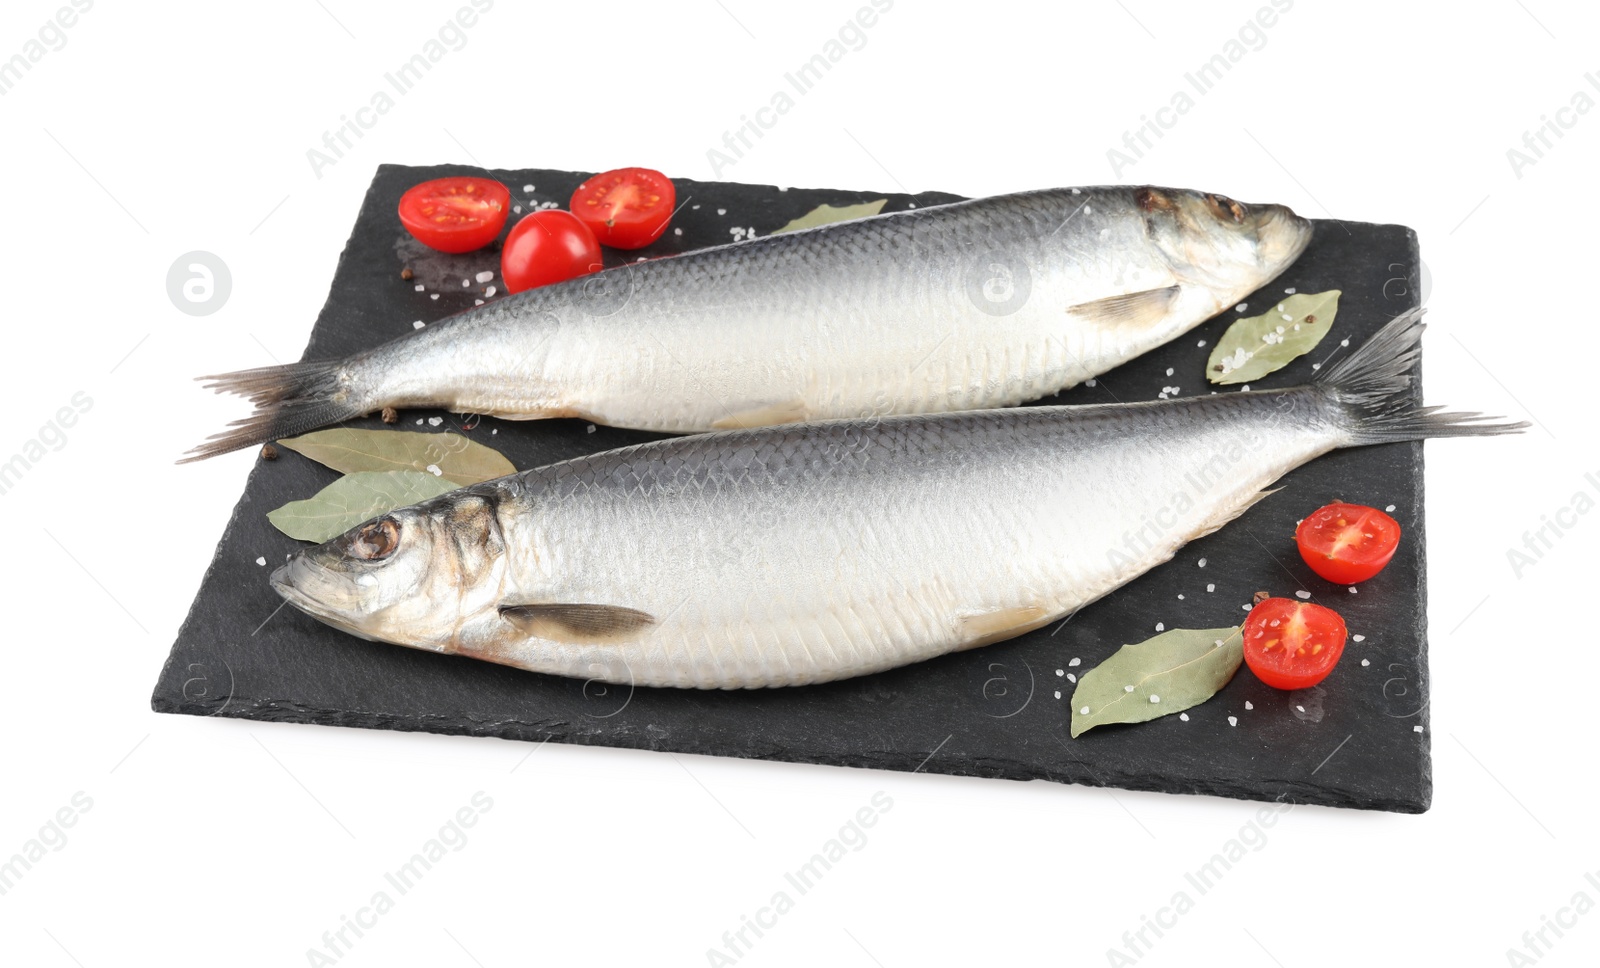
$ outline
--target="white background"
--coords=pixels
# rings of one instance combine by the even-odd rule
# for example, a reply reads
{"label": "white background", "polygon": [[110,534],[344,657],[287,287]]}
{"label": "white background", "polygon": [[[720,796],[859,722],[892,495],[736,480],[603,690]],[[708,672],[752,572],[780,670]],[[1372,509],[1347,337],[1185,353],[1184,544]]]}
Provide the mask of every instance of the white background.
{"label": "white background", "polygon": [[[457,738],[153,715],[148,696],[253,458],[247,453],[177,468],[172,459],[244,409],[193,384],[193,375],[298,358],[376,164],[457,162],[593,170],[640,163],[682,177],[711,178],[707,154],[854,15],[855,1],[776,5],[734,0],[665,4],[496,4],[440,64],[319,179],[305,156],[448,20],[454,2],[101,3],[1,99],[6,337],[0,455],[16,453],[79,390],[94,407],[1,501],[7,624],[0,730],[0,856],[16,851],[80,791],[93,800],[67,838],[0,898],[0,957],[6,964],[106,966],[144,961],[299,965],[477,790],[494,800],[467,841],[340,957],[347,965],[706,964],[711,950],[880,789],[894,800],[869,838],[771,928],[740,963],[906,966],[941,963],[1101,964],[1256,812],[1257,805],[1225,800],[595,749]],[[1306,807],[1293,811],[1141,960],[1150,965],[1496,964],[1582,890],[1600,861],[1593,816],[1594,551],[1600,514],[1589,514],[1518,578],[1506,554],[1600,475],[1593,423],[1597,112],[1585,115],[1518,177],[1506,152],[1590,83],[1598,15],[1592,5],[1531,0],[1440,6],[1302,1],[1141,160],[1115,177],[1106,153],[1238,32],[1257,3],[932,4],[903,0],[723,178],[758,183],[980,194],[1113,181],[1187,185],[1324,216],[1414,225],[1431,273],[1428,398],[1538,422],[1522,437],[1427,445],[1434,807],[1420,818]],[[168,300],[164,278],[178,254],[212,251],[232,270],[232,297],[214,316],[184,316]],[[0,59],[21,51],[58,4],[13,0],[0,11]],[[1581,915],[1541,964],[1592,964],[1600,950],[1600,914]]]}

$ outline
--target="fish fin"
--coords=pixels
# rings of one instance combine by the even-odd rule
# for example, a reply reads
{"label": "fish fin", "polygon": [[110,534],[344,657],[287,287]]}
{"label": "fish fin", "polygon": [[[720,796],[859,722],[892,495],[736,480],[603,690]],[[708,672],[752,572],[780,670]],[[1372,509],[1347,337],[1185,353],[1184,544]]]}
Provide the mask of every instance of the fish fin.
{"label": "fish fin", "polygon": [[958,616],[957,622],[965,643],[960,649],[978,648],[1020,635],[1038,628],[1052,620],[1052,611],[1040,605],[1023,605]]}
{"label": "fish fin", "polygon": [[578,645],[613,644],[636,638],[658,621],[649,613],[625,607],[599,604],[567,603],[504,605],[499,608],[500,615],[527,635]]}
{"label": "fish fin", "polygon": [[718,430],[762,427],[801,422],[805,420],[807,415],[807,405],[803,399],[798,398],[788,401],[769,404],[730,414],[714,421],[712,427]]}
{"label": "fish fin", "polygon": [[1136,327],[1152,325],[1165,317],[1181,290],[1179,284],[1163,288],[1147,290],[1109,297],[1078,304],[1067,308],[1068,313],[1106,327],[1117,328],[1125,326]]}
{"label": "fish fin", "polygon": [[1212,518],[1203,524],[1200,530],[1191,536],[1190,540],[1211,534],[1241,516],[1256,504],[1283,489],[1283,487],[1260,491],[1235,508],[1227,509]]}
{"label": "fish fin", "polygon": [[340,374],[345,364],[342,360],[297,363],[252,369],[197,378],[209,389],[244,396],[257,406],[252,415],[229,424],[230,429],[214,435],[187,453],[177,463],[188,463],[277,439],[294,436],[365,413],[369,410],[352,402]]}
{"label": "fish fin", "polygon": [[1441,407],[1419,407],[1415,398],[1411,369],[1420,356],[1420,337],[1426,325],[1421,321],[1424,310],[1418,307],[1392,320],[1347,357],[1313,377],[1313,385],[1327,393],[1341,412],[1353,437],[1352,446],[1433,438],[1509,434],[1519,432],[1531,425],[1526,421],[1491,423],[1481,421],[1502,419],[1473,412],[1443,412]]}

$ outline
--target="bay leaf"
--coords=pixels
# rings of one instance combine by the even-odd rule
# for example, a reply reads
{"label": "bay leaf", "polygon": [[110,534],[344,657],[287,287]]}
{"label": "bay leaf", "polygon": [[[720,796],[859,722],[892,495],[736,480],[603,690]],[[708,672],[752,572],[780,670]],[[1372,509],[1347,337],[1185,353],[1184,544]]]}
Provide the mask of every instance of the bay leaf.
{"label": "bay leaf", "polygon": [[1237,384],[1255,380],[1277,370],[1316,347],[1329,331],[1337,311],[1340,289],[1311,294],[1293,293],[1277,303],[1265,314],[1238,320],[1228,328],[1213,350],[1207,363],[1207,378],[1213,384]]}
{"label": "bay leaf", "polygon": [[832,223],[871,216],[878,214],[887,202],[887,198],[873,201],[836,207],[828,204],[823,204],[771,233],[776,234],[810,228]]}
{"label": "bay leaf", "polygon": [[424,471],[400,470],[396,471],[364,471],[347,474],[330,484],[312,498],[290,502],[268,513],[268,520],[282,532],[296,539],[320,543],[343,533],[356,525],[400,507],[420,502],[456,489],[458,485],[448,479]]}
{"label": "bay leaf", "polygon": [[432,433],[354,428],[333,428],[279,441],[280,445],[344,473],[408,470],[431,473],[429,467],[437,467],[440,476],[460,487],[515,473],[515,467],[499,452],[454,433]]}
{"label": "bay leaf", "polygon": [[1192,630],[1175,628],[1139,643],[1125,645],[1099,666],[1082,675],[1072,697],[1071,736],[1075,738],[1091,728],[1112,723],[1143,722],[1185,710],[1206,701],[1230,681],[1243,660],[1241,627]]}

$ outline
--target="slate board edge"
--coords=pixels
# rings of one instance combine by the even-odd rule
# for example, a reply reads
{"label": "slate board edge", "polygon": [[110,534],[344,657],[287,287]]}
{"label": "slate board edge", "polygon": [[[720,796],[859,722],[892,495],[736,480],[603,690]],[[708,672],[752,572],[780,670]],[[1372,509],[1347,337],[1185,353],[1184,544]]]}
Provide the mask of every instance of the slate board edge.
{"label": "slate board edge", "polygon": [[[276,699],[243,699],[235,694],[223,702],[191,701],[186,695],[163,695],[163,683],[183,680],[168,678],[179,658],[178,648],[196,617],[197,597],[183,621],[150,699],[154,712],[204,716],[218,715],[253,720],[495,737],[648,750],[668,749],[613,733],[602,735],[561,734],[535,724],[512,720],[487,721],[460,728],[428,718],[321,709]],[[1181,776],[1170,771],[1159,778],[1101,770],[1091,775],[1048,770],[1018,761],[968,754],[969,761],[982,763],[982,769],[959,771],[941,768],[936,757],[925,763],[922,750],[904,757],[892,752],[880,757],[841,755],[835,751],[809,752],[792,747],[786,752],[751,751],[739,754],[743,758],[833,766],[944,773],[950,775],[1021,780],[1033,779],[1135,790],[1216,796],[1261,801],[1260,791],[1237,789],[1214,777]],[[1417,715],[1424,728],[1418,799],[1354,799],[1324,787],[1299,780],[1284,780],[1279,799],[1321,805],[1417,814],[1430,808],[1432,794],[1431,739],[1425,701]],[[249,504],[250,485],[264,464],[258,459],[247,476],[245,488],[226,525],[199,585],[204,588],[218,565],[229,535]],[[1417,681],[1427,693],[1426,556],[1419,563],[1419,593]],[[1399,228],[1406,234],[1410,259],[1408,286],[1415,305],[1420,249],[1415,231],[1403,225],[1319,219],[1314,222],[1325,229],[1339,224]],[[357,212],[364,211],[379,191],[385,171],[416,169],[411,166],[380,164]],[[1413,442],[1417,469],[1413,506],[1421,511],[1424,485],[1421,442]],[[838,190],[840,195],[880,196],[919,199],[929,196],[959,197],[939,192],[887,193]],[[301,360],[316,354],[316,329],[333,302],[332,288],[314,324]],[[335,279],[356,241],[359,219],[338,258]],[[1421,369],[1418,363],[1415,396],[1421,400]],[[1421,514],[1415,524],[1416,540],[1423,541]]]}
{"label": "slate board edge", "polygon": [[[235,696],[213,703],[178,701],[156,694],[151,701],[155,712],[199,716],[221,716],[255,721],[484,737],[525,742],[553,741],[572,745],[677,753],[682,751],[613,734],[566,734],[521,721],[486,721],[468,729],[426,718],[322,709],[274,700],[252,702]],[[787,751],[748,751],[737,758],[833,767],[933,773],[990,779],[1031,780],[1148,792],[1206,795],[1263,802],[1255,791],[1241,790],[1211,777],[1179,776],[1169,772],[1158,782],[1151,777],[1102,771],[1094,775],[1043,770],[1033,765],[1000,758],[969,757],[983,762],[983,770],[958,771],[944,768],[933,751],[887,752],[881,757],[843,756],[828,750],[809,751],[792,747]],[[1283,780],[1280,799],[1286,802],[1401,813],[1421,813],[1428,807],[1409,800],[1354,800],[1318,785],[1297,780]]]}

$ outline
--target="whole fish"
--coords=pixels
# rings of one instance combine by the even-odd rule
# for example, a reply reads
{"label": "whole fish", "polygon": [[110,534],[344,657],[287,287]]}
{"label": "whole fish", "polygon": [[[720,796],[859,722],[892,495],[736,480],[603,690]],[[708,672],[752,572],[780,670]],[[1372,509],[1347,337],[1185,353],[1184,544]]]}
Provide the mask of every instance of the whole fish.
{"label": "whole fish", "polygon": [[548,673],[656,686],[734,688],[808,684],[870,673],[1015,636],[1064,616],[1172,557],[1179,547],[1242,514],[1286,471],[1337,448],[1437,437],[1502,434],[1527,426],[1411,405],[1409,386],[1422,326],[1414,313],[1396,319],[1346,359],[1302,387],[1119,405],[1043,407],[832,422],[674,438],[565,461],[459,490],[379,518],[294,557],[270,576],[275,589],[298,609],[356,636]]}
{"label": "whole fish", "polygon": [[685,433],[836,418],[1008,406],[1058,392],[1175,338],[1276,277],[1303,252],[1312,224],[1280,205],[1246,205],[1219,195],[1151,187],[1115,186],[1026,192],[892,213],[631,264],[499,299],[347,359],[298,363],[201,378],[215,389],[248,396],[258,411],[191,451],[190,461],[302,432],[387,407],[436,407],[516,419],[571,417],[633,429]]}

